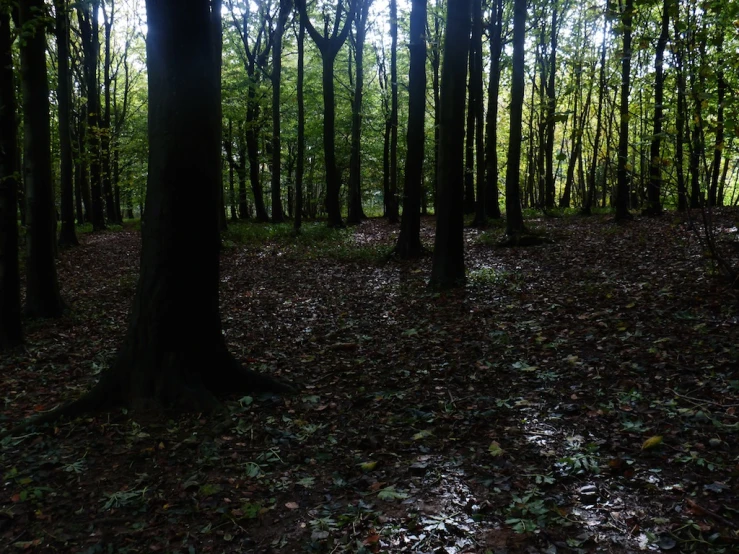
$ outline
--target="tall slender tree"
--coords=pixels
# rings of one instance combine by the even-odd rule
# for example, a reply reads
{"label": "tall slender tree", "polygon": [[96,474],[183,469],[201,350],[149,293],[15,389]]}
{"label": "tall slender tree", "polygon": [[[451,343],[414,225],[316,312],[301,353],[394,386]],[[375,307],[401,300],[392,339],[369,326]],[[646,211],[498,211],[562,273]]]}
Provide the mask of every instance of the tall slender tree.
{"label": "tall slender tree", "polygon": [[430,285],[437,288],[448,288],[464,285],[465,278],[463,228],[464,136],[464,123],[467,71],[467,59],[469,51],[470,18],[471,0],[449,0],[447,7],[446,30],[441,81],[441,120],[437,123],[440,127],[439,171],[439,187],[435,242]]}
{"label": "tall slender tree", "polygon": [[475,168],[476,196],[474,225],[482,227],[486,225],[487,221],[486,207],[487,209],[486,195],[484,133],[483,123],[484,117],[482,36],[483,32],[483,9],[482,0],[472,0],[472,24],[470,62],[470,72],[469,85],[474,102],[469,103],[468,110],[473,113],[475,133],[474,137],[475,151]]}
{"label": "tall slender tree", "polygon": [[390,111],[390,132],[389,171],[389,194],[387,202],[388,210],[387,216],[390,223],[397,223],[399,216],[398,193],[398,92],[397,59],[398,23],[397,6],[397,0],[389,0],[389,7],[390,29],[391,39],[390,62],[390,98],[391,102]]}
{"label": "tall slender tree", "polygon": [[407,151],[405,174],[403,210],[401,222],[401,229],[396,248],[396,252],[401,259],[411,259],[419,256],[424,252],[420,239],[420,215],[423,172],[426,89],[426,74],[425,70],[426,54],[426,30],[427,0],[412,0],[410,20],[410,33],[409,48],[410,52],[408,125],[407,136]]}
{"label": "tall slender tree", "polygon": [[87,140],[87,157],[89,164],[89,171],[91,198],[91,212],[89,218],[95,231],[105,230],[106,226],[104,210],[101,158],[100,123],[100,96],[98,74],[98,64],[100,55],[99,32],[99,16],[100,0],[84,0],[77,5],[78,22],[84,55],[83,65],[86,93],[87,122],[85,133]]}
{"label": "tall slender tree", "polygon": [[632,167],[628,160],[629,144],[629,98],[631,82],[632,32],[634,0],[619,0],[619,5],[621,9],[622,39],[621,80],[620,95],[618,156],[616,202],[616,221],[631,219],[631,215],[629,211],[629,193]]}
{"label": "tall slender tree", "polygon": [[506,178],[506,234],[510,236],[519,235],[525,231],[520,199],[520,165],[523,117],[525,66],[525,42],[527,6],[526,0],[514,0],[512,80],[511,85],[510,126]]}
{"label": "tall slender tree", "polygon": [[496,0],[491,10],[490,21],[488,32],[490,36],[490,56],[491,62],[489,74],[488,95],[488,105],[486,119],[485,168],[486,189],[485,194],[486,216],[496,219],[501,217],[499,202],[498,180],[499,176],[497,147],[498,137],[498,105],[500,78],[500,60],[502,52],[503,8],[505,0]]}
{"label": "tall slender tree", "polygon": [[280,0],[273,42],[272,57],[273,61],[271,77],[272,83],[272,164],[271,184],[272,192],[272,223],[279,223],[285,220],[282,206],[281,193],[281,95],[282,69],[282,47],[285,25],[292,8],[292,0]]}
{"label": "tall slender tree", "polygon": [[664,108],[664,51],[667,44],[669,29],[669,18],[670,0],[663,0],[660,33],[657,44],[655,59],[655,105],[654,110],[653,133],[650,148],[650,173],[647,194],[647,215],[658,216],[662,213],[661,195],[662,191],[662,176],[661,171],[662,163],[661,150],[662,128]]}
{"label": "tall slender tree", "polygon": [[305,29],[302,18],[300,16],[296,24],[298,28],[297,39],[298,54],[297,67],[297,109],[298,113],[296,179],[295,186],[296,190],[295,195],[295,211],[294,228],[297,234],[300,232],[302,223],[303,201],[303,185],[305,150],[305,117],[304,94],[304,59],[305,37]]}
{"label": "tall slender tree", "polygon": [[[365,216],[362,206],[361,183],[361,143],[363,112],[364,84],[364,48],[370,7],[373,0],[358,0],[359,6],[355,13],[355,19],[354,24],[356,31],[353,39],[356,76],[354,82],[352,100],[352,118],[351,141],[350,170],[348,193],[348,211],[347,224],[358,225]],[[348,77],[352,78],[351,69]]]}
{"label": "tall slender tree", "polygon": [[46,39],[45,35],[47,15],[43,0],[25,0],[19,4],[19,17],[22,33],[20,43],[21,76],[24,122],[24,174],[26,187],[27,215],[27,236],[28,252],[26,260],[26,313],[33,317],[59,317],[65,308],[60,295],[55,262],[56,223],[51,166],[50,109],[46,59]]}
{"label": "tall slender tree", "polygon": [[69,67],[69,21],[68,8],[66,0],[54,0],[56,30],[58,71],[57,86],[59,129],[60,163],[61,215],[61,226],[59,238],[59,246],[73,246],[78,244],[75,228],[73,187],[73,160],[71,122],[71,73]]}
{"label": "tall slender tree", "polygon": [[[332,227],[340,227],[344,225],[341,215],[340,198],[340,179],[336,161],[335,140],[335,118],[336,114],[334,78],[334,64],[336,56],[347,38],[354,15],[355,4],[353,0],[346,0],[350,3],[347,9],[343,0],[337,0],[334,23],[329,32],[329,21],[325,21],[324,34],[319,33],[309,19],[305,0],[298,0],[300,15],[303,24],[320,52],[322,60],[322,78],[324,107],[323,120],[323,139],[326,181],[326,209],[328,217],[328,225]],[[342,17],[344,21],[342,26]]]}
{"label": "tall slender tree", "polygon": [[18,234],[17,124],[16,115],[16,103],[12,47],[13,39],[10,28],[10,14],[0,5],[0,351],[17,346],[22,343],[21,309]]}

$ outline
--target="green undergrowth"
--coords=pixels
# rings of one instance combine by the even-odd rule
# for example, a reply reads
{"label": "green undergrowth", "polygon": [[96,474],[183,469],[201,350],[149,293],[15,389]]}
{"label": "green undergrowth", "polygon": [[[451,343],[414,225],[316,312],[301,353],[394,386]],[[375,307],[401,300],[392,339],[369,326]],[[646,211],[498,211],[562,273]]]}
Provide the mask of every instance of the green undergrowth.
{"label": "green undergrowth", "polygon": [[354,228],[331,228],[322,222],[308,222],[301,227],[300,233],[296,233],[291,223],[277,224],[262,224],[249,222],[231,222],[223,236],[223,248],[234,248],[238,246],[261,249],[270,249],[274,255],[284,255],[302,259],[332,259],[343,262],[358,262],[378,264],[387,259],[391,250],[391,246],[383,243],[377,244],[361,244],[356,240]]}

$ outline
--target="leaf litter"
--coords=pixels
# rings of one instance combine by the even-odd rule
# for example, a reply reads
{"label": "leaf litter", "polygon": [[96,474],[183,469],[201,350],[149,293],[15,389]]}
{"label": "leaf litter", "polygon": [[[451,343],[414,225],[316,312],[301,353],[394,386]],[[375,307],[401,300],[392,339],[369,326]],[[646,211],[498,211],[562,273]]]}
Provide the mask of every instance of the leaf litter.
{"label": "leaf litter", "polygon": [[[398,231],[378,219],[307,246],[284,238],[228,244],[222,257],[222,314],[228,346],[247,366],[301,384],[301,393],[291,397],[247,396],[229,401],[227,423],[206,414],[145,413],[93,415],[5,440],[0,451],[0,549],[40,552],[545,552],[735,552],[739,547],[737,484],[739,477],[737,335],[737,292],[716,278],[687,225],[675,215],[618,226],[601,217],[541,219],[530,223],[556,239],[554,243],[530,248],[492,249],[497,230],[464,230],[469,281],[465,290],[436,293],[425,287],[431,259],[402,263],[385,258]],[[80,248],[61,252],[58,266],[64,294],[74,310],[60,321],[28,322],[26,348],[0,360],[1,427],[78,396],[94,382],[121,342],[137,274],[139,234],[126,230],[84,236]],[[738,214],[726,209],[716,219],[731,228]],[[432,221],[423,220],[423,242],[433,245]]]}

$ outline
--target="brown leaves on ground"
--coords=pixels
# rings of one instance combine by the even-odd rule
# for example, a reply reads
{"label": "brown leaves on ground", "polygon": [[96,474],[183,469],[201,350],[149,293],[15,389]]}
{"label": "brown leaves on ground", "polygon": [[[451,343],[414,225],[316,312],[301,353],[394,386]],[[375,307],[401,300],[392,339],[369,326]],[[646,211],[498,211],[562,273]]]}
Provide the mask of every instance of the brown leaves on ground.
{"label": "brown leaves on ground", "polygon": [[[405,263],[332,255],[326,243],[306,254],[284,242],[227,247],[222,264],[222,314],[229,347],[249,367],[303,384],[302,394],[287,398],[247,397],[230,401],[228,423],[200,414],[100,414],[6,441],[0,451],[0,551],[71,552],[623,552],[659,549],[676,552],[730,552],[739,548],[736,528],[738,461],[737,293],[715,276],[688,225],[681,218],[640,219],[623,226],[595,217],[529,221],[556,242],[529,248],[495,249],[496,232],[465,231],[469,280],[465,290],[437,294],[425,288],[431,259]],[[0,360],[1,423],[4,427],[77,396],[94,382],[122,339],[137,270],[139,234],[128,230],[84,236],[82,247],[60,253],[60,283],[74,311],[61,321],[29,322],[27,348]],[[352,230],[351,243],[358,249],[391,245],[398,231],[374,219]],[[725,211],[716,219],[725,231],[734,226],[737,213]],[[432,246],[432,221],[424,221],[424,243]]]}

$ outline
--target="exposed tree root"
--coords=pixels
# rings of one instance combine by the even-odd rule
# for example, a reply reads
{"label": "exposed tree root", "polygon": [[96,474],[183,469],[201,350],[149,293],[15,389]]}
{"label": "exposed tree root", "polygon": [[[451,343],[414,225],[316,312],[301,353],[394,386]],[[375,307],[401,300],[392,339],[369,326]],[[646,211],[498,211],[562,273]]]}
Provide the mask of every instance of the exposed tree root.
{"label": "exposed tree root", "polygon": [[210,368],[197,368],[190,364],[185,367],[177,365],[173,358],[170,367],[156,371],[127,365],[122,357],[106,372],[92,389],[76,400],[41,415],[27,419],[4,433],[0,433],[0,439],[10,436],[14,436],[49,423],[53,423],[63,418],[71,420],[86,414],[99,413],[122,407],[132,410],[165,409],[187,412],[216,412],[223,408],[220,398],[227,396],[259,392],[290,394],[297,390],[294,386],[277,380],[261,373],[246,369],[225,350],[219,355],[213,356],[215,362],[219,357],[221,362]]}

